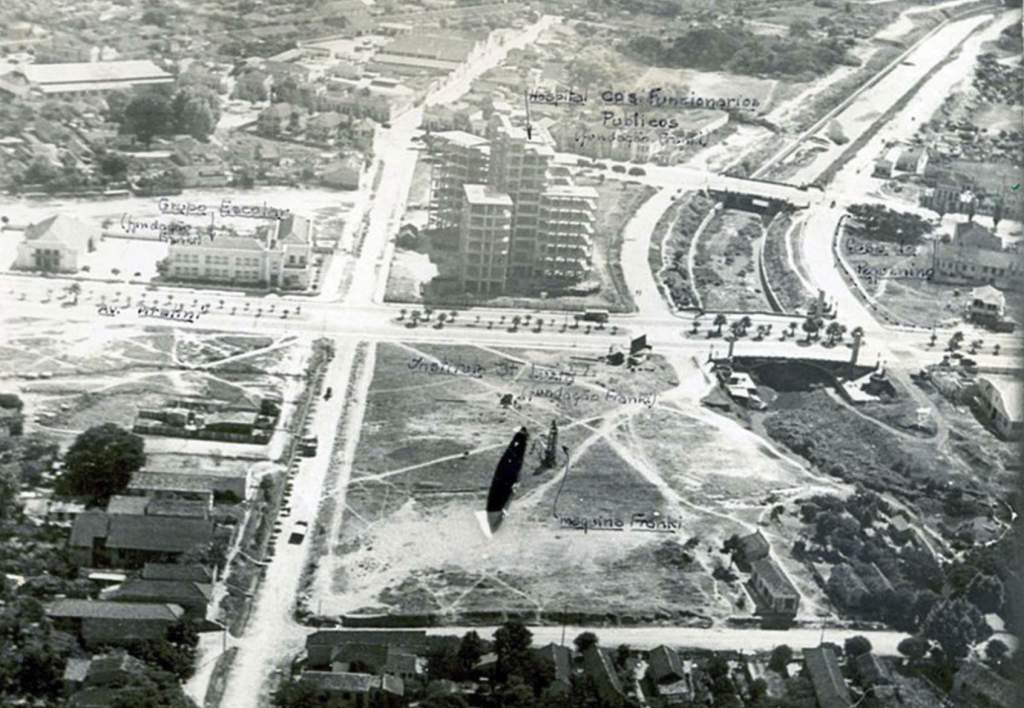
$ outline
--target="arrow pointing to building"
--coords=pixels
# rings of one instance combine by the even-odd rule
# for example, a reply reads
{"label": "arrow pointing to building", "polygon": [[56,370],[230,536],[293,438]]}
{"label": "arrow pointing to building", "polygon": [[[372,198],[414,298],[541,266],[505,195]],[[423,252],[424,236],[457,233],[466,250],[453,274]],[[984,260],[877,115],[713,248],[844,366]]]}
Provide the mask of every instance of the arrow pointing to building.
{"label": "arrow pointing to building", "polygon": [[528,140],[532,140],[532,129],[530,113],[529,100],[529,92],[528,90],[524,92],[524,101],[526,113],[526,131]]}

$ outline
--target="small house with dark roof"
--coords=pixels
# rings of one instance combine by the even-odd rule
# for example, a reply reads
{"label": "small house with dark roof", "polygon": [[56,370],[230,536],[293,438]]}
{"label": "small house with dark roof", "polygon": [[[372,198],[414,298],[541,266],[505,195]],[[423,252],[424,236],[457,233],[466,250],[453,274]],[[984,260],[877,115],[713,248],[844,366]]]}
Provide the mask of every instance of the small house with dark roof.
{"label": "small house with dark roof", "polygon": [[736,562],[742,569],[749,568],[751,564],[768,556],[772,547],[759,528],[753,533],[739,538]]}
{"label": "small house with dark roof", "polygon": [[22,242],[17,245],[17,257],[14,264],[15,269],[55,272],[74,273],[79,270],[81,256],[94,250],[100,236],[99,231],[90,224],[68,215],[60,214],[50,217],[36,224],[29,225],[25,230]]}
{"label": "small house with dark roof", "polygon": [[85,686],[90,687],[108,686],[146,672],[146,664],[123,650],[106,655],[96,656],[89,660],[84,682]]}
{"label": "small house with dark roof", "polygon": [[359,673],[305,670],[300,677],[300,682],[331,694],[334,699],[340,699],[339,706],[357,708],[398,708],[406,704],[404,697],[404,682],[399,678],[387,675],[381,676]]}
{"label": "small house with dark roof", "polygon": [[74,523],[69,543],[70,554],[77,565],[138,567],[147,562],[173,561],[187,551],[214,540],[214,525],[212,520],[155,516],[109,515],[103,512],[88,512],[78,516]]}
{"label": "small house with dark roof", "polygon": [[803,653],[806,669],[813,685],[819,708],[851,708],[852,702],[850,694],[835,654],[830,647],[804,648]]}
{"label": "small house with dark roof", "polygon": [[550,661],[554,668],[554,683],[560,688],[569,689],[571,685],[573,658],[573,653],[570,648],[554,643],[550,643],[534,650],[534,654],[540,659]]}
{"label": "small house with dark roof", "polygon": [[954,676],[952,696],[957,700],[958,705],[985,706],[992,708],[1018,708],[1024,704],[1024,693],[1020,686],[1008,680],[979,662],[969,660],[962,663]]}
{"label": "small house with dark roof", "polygon": [[356,190],[360,187],[363,170],[363,159],[357,155],[349,155],[341,159],[333,161],[324,167],[321,176],[321,180],[330,187],[340,189]]}
{"label": "small house with dark roof", "polygon": [[215,566],[207,566],[195,564],[161,563],[147,563],[143,566],[141,577],[148,580],[171,580],[188,581],[207,584],[213,584],[217,578],[217,571]]}
{"label": "small house with dark roof", "polygon": [[768,557],[754,562],[751,567],[751,575],[750,586],[765,614],[773,614],[794,617],[797,613],[799,608],[800,594],[792,582],[778,564],[772,558]]}
{"label": "small house with dark roof", "polygon": [[892,677],[888,666],[873,652],[869,651],[854,657],[853,664],[858,678],[862,685],[869,686],[888,685],[892,683]]}
{"label": "small house with dark roof", "polygon": [[598,695],[603,704],[618,705],[623,702],[625,696],[622,684],[611,660],[606,651],[596,646],[590,646],[583,654],[583,664],[586,675],[592,678]]}
{"label": "small house with dark roof", "polygon": [[353,642],[338,645],[332,654],[331,671],[336,672],[365,672],[377,675],[388,675],[397,676],[404,680],[413,680],[423,675],[424,669],[422,663],[416,655],[390,645]]}
{"label": "small house with dark roof", "polygon": [[212,586],[194,581],[133,579],[125,582],[105,595],[105,599],[127,602],[138,602],[180,605],[185,611],[186,617],[199,620],[205,619],[212,594]]}
{"label": "small house with dark roof", "polygon": [[287,102],[273,104],[260,113],[257,123],[259,132],[266,135],[275,136],[288,129],[292,128],[301,129],[305,124],[305,116],[299,108]]}
{"label": "small house with dark roof", "polygon": [[164,638],[168,629],[184,617],[185,611],[178,605],[89,600],[76,600],[64,599],[52,603],[45,610],[57,629],[76,633],[87,648],[104,645],[125,646],[135,641]]}
{"label": "small house with dark roof", "polygon": [[329,668],[334,658],[336,649],[344,644],[353,643],[392,646],[399,650],[416,655],[424,655],[431,649],[425,630],[393,630],[331,629],[313,632],[306,638],[307,666],[316,669]]}
{"label": "small house with dark roof", "polygon": [[661,645],[651,650],[647,656],[648,665],[646,673],[655,683],[672,683],[686,677],[682,661],[676,651],[668,647]]}
{"label": "small house with dark roof", "polygon": [[350,118],[332,111],[328,111],[316,115],[306,123],[306,135],[309,140],[325,143],[331,142],[338,138],[342,127],[350,123]]}

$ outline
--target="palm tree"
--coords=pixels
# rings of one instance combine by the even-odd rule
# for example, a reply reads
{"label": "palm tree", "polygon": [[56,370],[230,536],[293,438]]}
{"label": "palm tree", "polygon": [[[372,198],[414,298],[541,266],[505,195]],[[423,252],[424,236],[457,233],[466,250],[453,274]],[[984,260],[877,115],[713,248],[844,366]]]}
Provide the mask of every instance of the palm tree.
{"label": "palm tree", "polygon": [[613,337],[617,334],[618,328],[616,324],[611,327],[610,333]]}
{"label": "palm tree", "polygon": [[809,343],[814,335],[818,332],[821,326],[820,321],[816,318],[808,316],[801,328],[807,333],[807,337],[806,341]]}
{"label": "palm tree", "polygon": [[75,282],[68,286],[67,290],[74,298],[73,304],[77,305],[80,293],[81,293],[81,287],[79,283]]}
{"label": "palm tree", "polygon": [[998,343],[994,345],[993,351],[993,355],[994,355],[998,356],[1000,352],[1001,347],[1000,346]]}
{"label": "palm tree", "polygon": [[962,331],[956,331],[952,336],[949,342],[949,347],[948,347],[950,351],[955,351],[963,340],[964,339],[964,335]]}
{"label": "palm tree", "polygon": [[841,339],[846,327],[837,322],[833,321],[826,327],[826,334],[830,345],[835,343],[837,340]]}
{"label": "palm tree", "polygon": [[429,307],[424,307],[423,313],[424,315],[423,319],[428,320],[429,322],[432,312],[433,314],[433,309]]}
{"label": "palm tree", "polygon": [[516,331],[522,321],[522,319],[519,315],[515,315],[512,319],[512,331]]}
{"label": "palm tree", "polygon": [[724,314],[720,313],[716,315],[716,316],[712,324],[717,327],[716,336],[721,336],[722,332],[722,329],[728,321],[727,317]]}
{"label": "palm tree", "polygon": [[455,310],[451,310],[449,314],[449,320],[453,321],[456,317],[457,313]]}
{"label": "palm tree", "polygon": [[504,324],[506,317],[503,313],[501,316],[500,314],[499,324]]}
{"label": "palm tree", "polygon": [[730,326],[730,332],[733,338],[737,338],[742,336],[743,326],[741,320],[737,320],[732,322]]}
{"label": "palm tree", "polygon": [[750,317],[746,315],[744,315],[739,322],[740,322],[740,336],[745,336],[749,327],[752,326],[752,321]]}
{"label": "palm tree", "polygon": [[437,328],[439,329],[443,328],[444,324],[448,319],[448,315],[445,313],[439,313],[437,320]]}
{"label": "palm tree", "polygon": [[403,320],[407,314],[407,310],[405,308],[401,308],[399,312],[400,312],[399,320]]}
{"label": "palm tree", "polygon": [[798,324],[796,321],[791,321],[789,324],[790,336],[794,335]]}
{"label": "palm tree", "polygon": [[692,324],[692,328],[691,333],[693,334],[697,334],[699,330],[699,318],[695,317]]}

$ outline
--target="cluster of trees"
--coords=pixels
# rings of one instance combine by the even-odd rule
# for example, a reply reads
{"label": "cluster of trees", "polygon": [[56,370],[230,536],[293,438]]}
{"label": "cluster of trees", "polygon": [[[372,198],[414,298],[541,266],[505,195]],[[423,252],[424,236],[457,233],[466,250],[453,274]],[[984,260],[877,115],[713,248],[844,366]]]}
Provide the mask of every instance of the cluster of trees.
{"label": "cluster of trees", "polygon": [[650,64],[708,70],[720,70],[724,68],[735,73],[772,76],[797,76],[803,74],[822,75],[838,64],[858,64],[857,60],[849,56],[842,41],[836,38],[810,39],[802,26],[786,37],[773,37],[758,35],[739,25],[692,27],[667,42],[650,35],[637,36],[624,43],[625,50]]}
{"label": "cluster of trees", "polygon": [[232,98],[254,102],[259,102],[266,101],[269,97],[269,92],[265,82],[266,75],[258,71],[248,71],[237,76],[232,93]]}
{"label": "cluster of trees", "polygon": [[195,670],[196,652],[198,644],[198,630],[191,620],[182,620],[169,628],[166,637],[160,640],[148,640],[134,642],[127,647],[128,652],[145,663],[175,677],[178,681],[185,681],[193,675]]}
{"label": "cluster of trees", "polygon": [[199,86],[191,86],[178,89],[172,96],[159,89],[145,91],[128,98],[121,94],[108,99],[109,116],[112,121],[120,123],[121,132],[134,135],[148,145],[154,136],[187,134],[199,140],[206,140],[215,129],[220,116],[219,98],[212,90]]}
{"label": "cluster of trees", "polygon": [[713,205],[713,201],[702,194],[698,193],[691,196],[681,208],[670,239],[666,255],[668,256],[661,274],[662,283],[669,292],[673,303],[680,307],[686,307],[693,303],[693,289],[689,280],[687,261],[688,246],[698,226]]}
{"label": "cluster of trees", "polygon": [[64,460],[65,471],[56,481],[55,489],[60,495],[89,497],[96,502],[104,502],[127,487],[133,472],[141,468],[145,462],[144,439],[111,423],[106,423],[88,429],[79,435],[66,453]]}
{"label": "cluster of trees", "polygon": [[[26,597],[19,597],[0,606],[0,704],[13,704],[20,696],[34,701],[41,700],[57,701],[61,696],[64,664],[74,645],[74,638],[54,630],[38,600]],[[0,588],[0,600],[8,589],[4,586]]]}
{"label": "cluster of trees", "polygon": [[55,164],[43,156],[36,156],[24,171],[15,177],[14,182],[15,186],[27,185],[38,186],[48,193],[71,191],[89,186],[91,182],[89,175],[79,168],[75,159],[70,153],[64,153],[60,159],[60,165]]}
{"label": "cluster of trees", "polygon": [[933,226],[930,222],[916,214],[897,211],[879,204],[857,204],[849,206],[848,213],[858,222],[856,227],[862,237],[873,240],[904,245],[915,245],[921,242],[924,236],[932,231]]}
{"label": "cluster of trees", "polygon": [[[985,621],[984,614],[1005,612],[1008,606],[1006,589],[996,570],[983,562],[953,566],[948,572],[926,551],[908,544],[897,550],[882,540],[877,526],[873,535],[864,532],[893,511],[876,493],[860,492],[845,500],[827,496],[815,496],[801,506],[801,518],[812,527],[813,551],[801,540],[794,546],[794,555],[850,564],[861,578],[871,576],[870,565],[874,564],[893,585],[892,589],[867,584],[870,595],[858,606],[844,608],[862,617],[884,621],[897,629],[918,635],[901,652],[912,658],[921,658],[934,643],[933,660],[947,673],[955,662],[965,657],[971,647],[991,636],[992,630]],[[842,607],[840,588],[830,582],[826,588],[833,603]]]}

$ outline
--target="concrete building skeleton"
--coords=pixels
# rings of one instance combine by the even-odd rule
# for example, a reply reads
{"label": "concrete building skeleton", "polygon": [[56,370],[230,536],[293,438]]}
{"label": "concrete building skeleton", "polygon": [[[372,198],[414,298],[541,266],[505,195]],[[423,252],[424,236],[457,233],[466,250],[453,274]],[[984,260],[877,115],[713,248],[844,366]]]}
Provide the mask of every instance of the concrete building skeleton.
{"label": "concrete building skeleton", "polygon": [[564,179],[555,179],[551,169],[555,154],[553,140],[544,128],[535,126],[530,136],[506,115],[498,113],[490,117],[487,140],[458,130],[438,134],[441,156],[432,176],[432,227],[450,233],[458,225],[459,283],[465,291],[490,295],[506,293],[511,286],[556,288],[586,280],[592,273],[593,241],[597,193],[593,188],[576,186]]}

